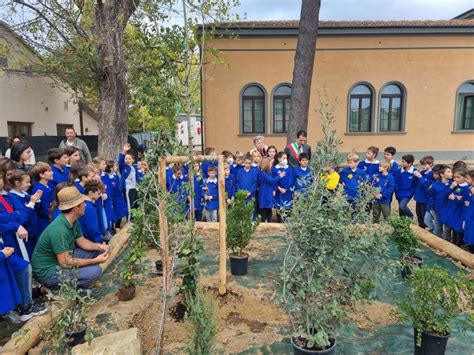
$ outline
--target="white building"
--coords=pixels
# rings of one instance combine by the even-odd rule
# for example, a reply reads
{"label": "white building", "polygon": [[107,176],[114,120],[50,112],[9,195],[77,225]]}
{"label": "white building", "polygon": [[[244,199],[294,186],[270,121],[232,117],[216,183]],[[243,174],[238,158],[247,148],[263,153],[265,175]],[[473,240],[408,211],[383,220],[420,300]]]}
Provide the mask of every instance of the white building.
{"label": "white building", "polygon": [[7,69],[18,61],[31,62],[38,60],[38,56],[26,42],[5,23],[0,20],[0,47],[6,48],[6,54],[0,54],[0,136],[18,135],[29,136],[63,136],[66,127],[74,127],[79,135],[98,135],[98,115],[90,108],[78,103],[73,93],[66,84],[53,77],[45,76],[30,75],[23,73],[16,73]]}

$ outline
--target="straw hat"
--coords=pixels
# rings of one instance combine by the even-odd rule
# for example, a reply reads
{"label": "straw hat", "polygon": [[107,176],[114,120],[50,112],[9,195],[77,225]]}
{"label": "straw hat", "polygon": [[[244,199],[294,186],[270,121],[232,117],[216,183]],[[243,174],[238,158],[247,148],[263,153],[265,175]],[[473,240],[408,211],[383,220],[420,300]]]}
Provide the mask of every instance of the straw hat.
{"label": "straw hat", "polygon": [[81,194],[77,188],[75,187],[64,187],[58,194],[59,206],[59,210],[62,210],[61,211],[70,209],[79,205],[84,201],[85,201],[85,196]]}

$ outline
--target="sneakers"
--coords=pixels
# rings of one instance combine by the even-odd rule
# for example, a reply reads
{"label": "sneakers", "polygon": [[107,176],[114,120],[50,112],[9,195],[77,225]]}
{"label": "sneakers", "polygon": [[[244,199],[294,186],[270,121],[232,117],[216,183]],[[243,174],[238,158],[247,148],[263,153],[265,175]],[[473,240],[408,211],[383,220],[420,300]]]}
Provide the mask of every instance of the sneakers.
{"label": "sneakers", "polygon": [[35,302],[31,302],[29,306],[24,310],[19,309],[19,318],[22,322],[26,322],[27,321],[35,316],[41,315],[47,312],[48,310],[43,303]]}
{"label": "sneakers", "polygon": [[13,311],[10,312],[2,316],[1,319],[11,324],[22,324],[23,322],[21,321],[19,316],[17,312]]}

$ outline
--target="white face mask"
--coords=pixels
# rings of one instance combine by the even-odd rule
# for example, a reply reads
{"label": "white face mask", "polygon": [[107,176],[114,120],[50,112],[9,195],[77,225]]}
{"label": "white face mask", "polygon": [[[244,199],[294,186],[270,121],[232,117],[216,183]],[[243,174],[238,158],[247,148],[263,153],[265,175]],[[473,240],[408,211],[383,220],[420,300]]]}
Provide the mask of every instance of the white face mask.
{"label": "white face mask", "polygon": [[285,167],[289,164],[288,163],[287,159],[283,159],[280,161],[280,165],[284,167]]}
{"label": "white face mask", "polygon": [[234,159],[232,157],[228,157],[227,161],[231,166],[234,162]]}

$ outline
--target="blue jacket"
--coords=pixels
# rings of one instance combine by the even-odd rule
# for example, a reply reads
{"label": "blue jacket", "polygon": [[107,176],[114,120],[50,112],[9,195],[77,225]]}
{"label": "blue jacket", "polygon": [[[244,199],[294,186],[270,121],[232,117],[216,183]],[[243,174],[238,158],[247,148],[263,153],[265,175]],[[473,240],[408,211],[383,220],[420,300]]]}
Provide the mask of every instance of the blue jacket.
{"label": "blue jacket", "polygon": [[15,309],[17,305],[22,304],[22,297],[15,278],[14,274],[25,269],[29,263],[13,254],[8,259],[1,250],[7,245],[3,244],[1,237],[0,239],[0,311],[0,315],[3,315]]}
{"label": "blue jacket", "polygon": [[250,192],[249,197],[245,200],[249,201],[253,198],[255,198],[255,193],[257,188],[257,184],[258,170],[251,167],[248,173],[244,168],[237,170],[236,187],[236,191],[243,190]]}
{"label": "blue jacket", "polygon": [[42,190],[43,192],[40,203],[35,204],[35,209],[37,216],[38,225],[36,231],[39,237],[44,230],[49,224],[49,219],[52,202],[54,201],[55,188],[53,185],[52,181],[48,181],[48,187],[40,183],[35,184],[32,190],[32,194],[36,193],[37,190]]}
{"label": "blue jacket", "polygon": [[395,188],[395,182],[393,176],[389,174],[385,176],[380,173],[375,176],[375,182],[373,186],[375,188],[380,188],[380,194],[382,195],[382,199],[376,199],[376,203],[377,202],[384,205],[390,205],[391,201],[391,197]]}
{"label": "blue jacket", "polygon": [[102,234],[99,224],[97,203],[87,200],[86,200],[86,204],[85,213],[79,220],[82,232],[84,237],[91,241],[95,243],[103,243]]}
{"label": "blue jacket", "polygon": [[433,182],[430,191],[430,195],[432,199],[432,208],[435,212],[441,216],[443,212],[446,201],[447,203],[447,198],[450,192],[450,186],[453,181],[449,181],[445,183],[440,180]]}
{"label": "blue jacket", "polygon": [[281,179],[279,175],[275,176],[271,173],[266,172],[260,170],[258,174],[258,186],[259,190],[258,199],[258,208],[274,208],[274,198],[273,194],[275,190],[275,186],[278,182]]}
{"label": "blue jacket", "polygon": [[124,217],[128,215],[128,210],[127,203],[123,194],[122,190],[120,190],[120,183],[119,178],[116,173],[109,173],[108,175],[110,190],[107,192],[110,198],[111,196],[112,201],[114,217],[115,217],[114,223]]}
{"label": "blue jacket", "polygon": [[37,240],[39,236],[37,229],[38,225],[37,216],[35,210],[35,204],[30,203],[30,195],[26,193],[22,195],[17,193],[12,189],[9,194],[15,210],[24,210],[28,216],[22,225],[27,229],[28,233],[28,241],[25,241],[25,245],[30,259],[31,261],[32,254],[36,245]]}
{"label": "blue jacket", "polygon": [[[286,166],[285,168],[277,165],[272,168],[272,172],[273,176],[279,176],[280,172],[284,171],[286,174],[283,178],[279,179],[275,186],[275,206],[279,208],[291,208],[292,204],[293,191],[294,185],[294,181],[293,170],[290,165]],[[283,194],[279,191],[277,187],[283,188],[287,191]]]}
{"label": "blue jacket", "polygon": [[395,179],[395,175],[399,172],[400,168],[398,164],[394,159],[393,161],[389,162],[391,163],[391,168],[390,173]]}
{"label": "blue jacket", "polygon": [[204,201],[206,210],[218,210],[219,206],[218,193],[218,183],[217,176],[212,182],[208,179],[204,180],[204,184],[203,188],[204,192],[204,196],[212,196],[212,200]]}
{"label": "blue jacket", "polygon": [[235,191],[236,193],[235,186],[235,178],[231,173],[229,176],[225,177],[225,186],[227,198],[231,198],[235,196]]}
{"label": "blue jacket", "polygon": [[433,184],[434,180],[433,173],[432,171],[426,172],[427,171],[422,171],[420,172],[422,176],[416,179],[418,179],[418,183],[416,187],[414,198],[415,201],[419,203],[428,203],[428,191],[430,187]]}
{"label": "blue jacket", "polygon": [[101,175],[101,179],[102,183],[106,186],[105,194],[106,193],[108,198],[104,201],[103,200],[103,205],[106,213],[108,225],[110,226],[111,224],[116,222],[116,218],[114,210],[113,202],[112,189],[112,181],[108,174],[102,171]]}
{"label": "blue jacket", "polygon": [[340,177],[340,183],[344,185],[344,189],[348,201],[351,202],[355,201],[359,196],[359,185],[365,183],[367,178],[367,174],[362,170],[357,167],[354,171],[348,167],[346,167],[339,173]]}
{"label": "blue jacket", "polygon": [[[132,167],[128,165],[125,164],[125,155],[121,153],[120,152],[118,160],[118,163],[120,174],[119,188],[121,191],[125,191],[126,187],[126,183],[125,182],[128,177],[132,171]],[[138,168],[136,164],[132,164],[135,171],[135,176],[136,182],[138,185],[139,181],[139,177]]]}
{"label": "blue jacket", "polygon": [[53,178],[52,182],[54,187],[56,187],[59,183],[68,182],[69,178],[69,176],[70,168],[65,166],[61,169],[60,169],[54,165],[53,164],[51,168],[53,173]]}
{"label": "blue jacket", "polygon": [[378,169],[380,163],[377,159],[373,162],[369,162],[368,160],[363,160],[365,161],[360,161],[357,167],[362,170],[367,174],[369,182],[370,181],[372,181],[374,177],[378,174],[379,170]]}
{"label": "blue jacket", "polygon": [[418,183],[418,179],[412,174],[416,169],[412,166],[408,171],[402,168],[398,171],[395,177],[395,193],[398,200],[405,198],[411,198],[414,196],[416,188]]}
{"label": "blue jacket", "polygon": [[189,208],[187,199],[188,193],[187,189],[185,187],[186,180],[183,176],[179,179],[174,176],[174,174],[172,174],[169,181],[167,181],[167,190],[172,193],[176,194],[178,202],[182,207],[182,213],[187,214],[188,208]]}
{"label": "blue jacket", "polygon": [[204,194],[203,189],[203,181],[202,176],[194,174],[194,207],[196,211],[202,211],[204,208],[203,198]]}
{"label": "blue jacket", "polygon": [[312,172],[310,167],[306,167],[305,171],[299,166],[294,169],[293,168],[294,181],[295,189],[294,187],[295,192],[297,191],[306,190],[312,184],[313,180],[313,178],[311,172]]}
{"label": "blue jacket", "polygon": [[245,167],[242,165],[233,164],[230,167],[230,171],[232,176],[233,175],[236,181],[237,177],[237,172]]}
{"label": "blue jacket", "polygon": [[[439,219],[449,227],[454,229],[456,232],[463,233],[462,223],[464,216],[465,202],[469,200],[470,190],[469,184],[465,183],[458,186],[453,189],[450,189],[447,200],[442,213],[442,218]],[[452,193],[455,197],[454,201],[449,199],[449,195]],[[460,201],[456,198],[461,195],[462,199]]]}
{"label": "blue jacket", "polygon": [[467,245],[474,245],[474,194],[471,194],[465,204],[465,209],[464,220],[465,224],[464,229],[464,240]]}

